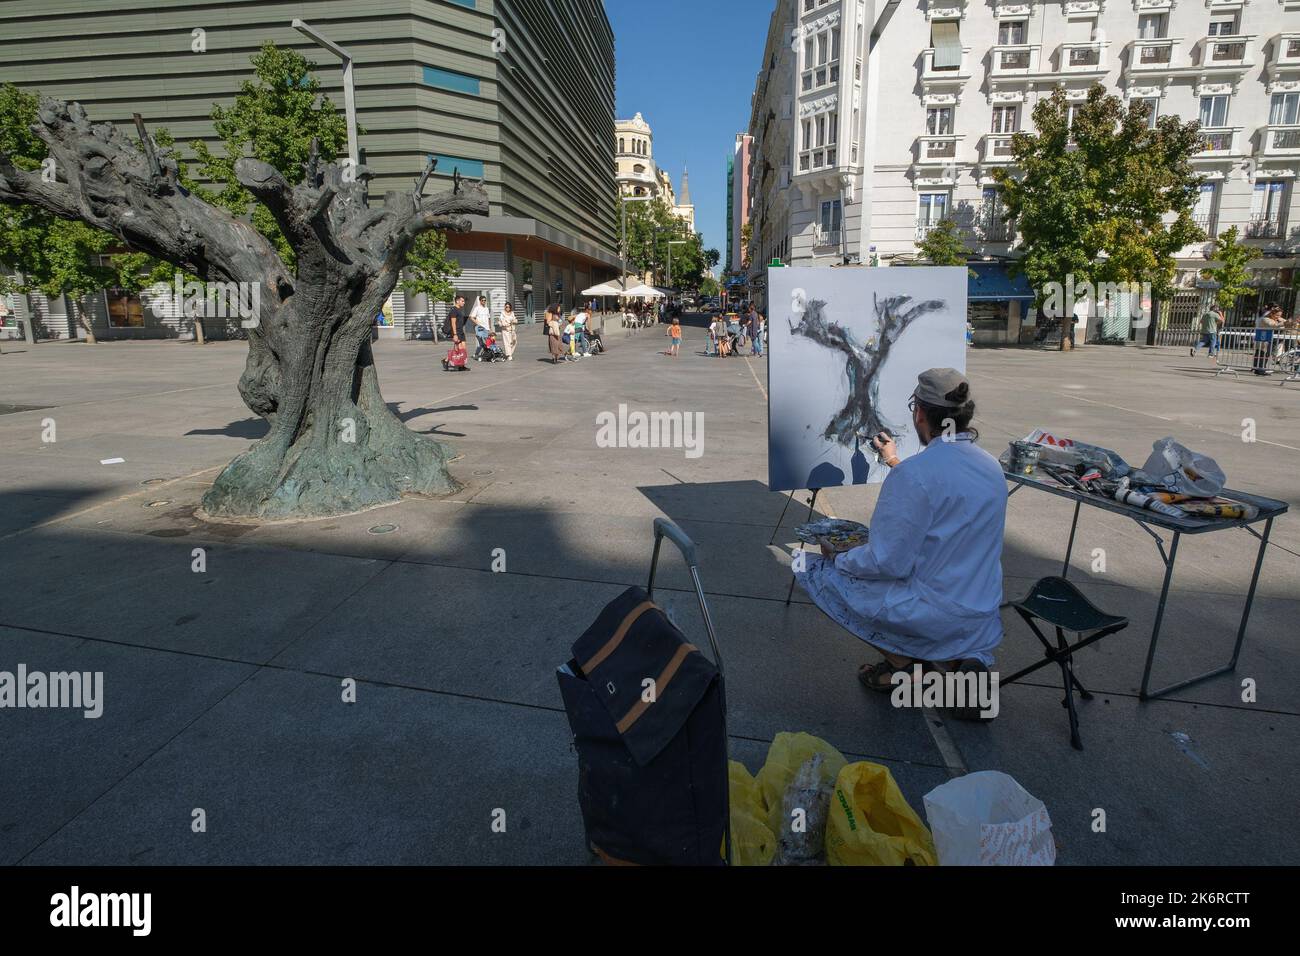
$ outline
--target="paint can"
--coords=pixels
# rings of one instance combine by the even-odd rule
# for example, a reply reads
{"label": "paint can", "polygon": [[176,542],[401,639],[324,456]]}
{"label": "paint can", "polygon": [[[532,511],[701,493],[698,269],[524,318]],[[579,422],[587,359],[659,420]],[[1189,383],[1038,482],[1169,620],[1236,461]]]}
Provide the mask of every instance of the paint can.
{"label": "paint can", "polygon": [[1023,441],[1014,441],[1010,443],[1009,468],[1011,473],[1024,476],[1032,476],[1036,471],[1040,457],[1040,449],[1036,443]]}

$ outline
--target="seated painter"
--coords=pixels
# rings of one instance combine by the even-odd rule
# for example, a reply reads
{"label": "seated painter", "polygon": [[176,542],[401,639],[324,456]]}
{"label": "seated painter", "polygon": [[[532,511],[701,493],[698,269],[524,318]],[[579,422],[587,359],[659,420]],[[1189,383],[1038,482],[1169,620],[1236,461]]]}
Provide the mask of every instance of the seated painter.
{"label": "seated painter", "polygon": [[891,470],[881,488],[866,544],[838,555],[823,543],[821,558],[810,554],[805,571],[796,573],[801,586],[827,615],[881,653],[885,660],[860,668],[859,678],[869,689],[891,692],[898,671],[911,678],[914,663],[943,670],[989,668],[1003,633],[999,609],[1003,597],[1001,560],[1007,495],[1003,470],[995,458],[973,444],[978,434],[970,425],[975,409],[967,379],[954,369],[931,369],[921,374],[909,407],[924,450],[900,463],[892,439],[882,432],[871,443]]}

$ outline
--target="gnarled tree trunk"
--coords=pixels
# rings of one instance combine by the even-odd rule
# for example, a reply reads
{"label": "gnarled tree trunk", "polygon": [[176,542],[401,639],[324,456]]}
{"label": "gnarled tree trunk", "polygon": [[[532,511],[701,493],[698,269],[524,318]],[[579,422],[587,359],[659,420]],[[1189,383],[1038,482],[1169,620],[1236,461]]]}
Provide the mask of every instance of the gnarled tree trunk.
{"label": "gnarled tree trunk", "polygon": [[409,431],[383,401],[369,343],[371,324],[398,282],[400,270],[416,238],[427,229],[469,230],[467,215],[488,213],[483,184],[462,184],[457,175],[453,189],[425,198],[422,193],[433,166],[426,168],[411,192],[388,192],[382,207],[370,209],[365,198],[369,170],[321,162],[313,152],[303,181],[292,186],[273,166],[248,158],[236,162],[235,176],[272,212],[296,255],[296,270],[292,275],[268,240],[246,223],[188,193],[179,183],[176,162],[149,140],[139,149],[111,126],[90,124],[79,104],[44,100],[35,131],[47,143],[59,174],[56,183],[17,169],[0,155],[0,201],[32,204],[58,215],[103,228],[130,246],[189,271],[207,282],[237,283],[259,307],[249,326],[249,354],[238,388],[247,406],[270,422],[270,433],[226,467],[204,499],[204,512],[217,517],[271,519],[338,515],[394,501],[406,494],[441,495],[457,487],[446,469],[451,454],[442,443]]}

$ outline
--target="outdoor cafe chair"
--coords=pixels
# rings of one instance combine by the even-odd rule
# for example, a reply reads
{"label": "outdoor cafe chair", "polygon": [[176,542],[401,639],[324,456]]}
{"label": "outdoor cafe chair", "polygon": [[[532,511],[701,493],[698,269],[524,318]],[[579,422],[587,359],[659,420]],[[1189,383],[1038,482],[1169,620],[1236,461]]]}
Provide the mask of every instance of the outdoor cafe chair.
{"label": "outdoor cafe chair", "polygon": [[[1075,688],[1084,700],[1090,700],[1093,696],[1073,673],[1072,657],[1075,652],[1127,627],[1129,622],[1127,618],[1108,614],[1096,607],[1072,584],[1063,578],[1052,576],[1039,580],[1024,599],[1011,605],[1024,620],[1045,648],[1045,659],[1021,670],[999,682],[1003,686],[1011,684],[1033,672],[1052,663],[1059,663],[1066,695],[1061,705],[1068,710],[1072,745],[1078,751],[1083,749],[1079,732],[1074,697]],[[1055,648],[1035,622],[1040,621],[1055,629],[1056,641]],[[1078,634],[1079,638],[1073,645],[1068,642],[1065,635],[1066,630]]]}

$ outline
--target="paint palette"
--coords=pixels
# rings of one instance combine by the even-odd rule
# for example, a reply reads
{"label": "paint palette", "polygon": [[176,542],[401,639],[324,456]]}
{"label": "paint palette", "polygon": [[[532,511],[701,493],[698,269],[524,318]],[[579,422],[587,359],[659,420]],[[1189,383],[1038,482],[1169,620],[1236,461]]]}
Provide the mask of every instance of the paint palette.
{"label": "paint palette", "polygon": [[811,544],[819,544],[819,539],[824,539],[837,552],[849,551],[866,543],[868,536],[868,527],[858,522],[842,519],[826,518],[798,526],[794,532],[801,541]]}

